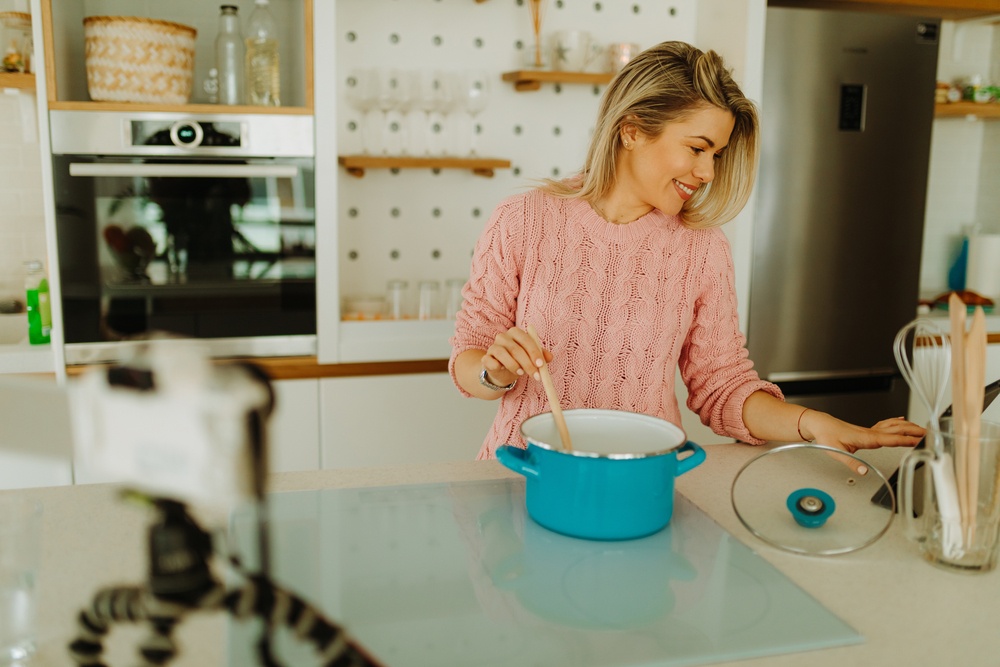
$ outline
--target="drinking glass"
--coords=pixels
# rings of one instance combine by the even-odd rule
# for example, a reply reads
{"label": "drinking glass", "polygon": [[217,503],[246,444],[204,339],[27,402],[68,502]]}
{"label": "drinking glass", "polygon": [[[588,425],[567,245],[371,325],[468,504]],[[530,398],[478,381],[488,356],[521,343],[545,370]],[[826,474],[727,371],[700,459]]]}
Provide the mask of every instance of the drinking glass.
{"label": "drinking glass", "polygon": [[418,309],[418,319],[423,320],[433,319],[437,317],[437,305],[440,286],[438,281],[432,280],[424,280],[419,282],[418,287],[419,302]]}
{"label": "drinking glass", "polygon": [[455,278],[446,280],[446,287],[447,297],[445,315],[446,319],[454,319],[461,308],[463,304],[463,300],[462,291],[466,282],[464,278]]}
{"label": "drinking glass", "polygon": [[405,318],[407,313],[406,298],[406,291],[408,287],[408,281],[398,279],[394,279],[387,282],[387,295],[386,299],[388,306],[388,315],[390,319],[400,320]]}
{"label": "drinking glass", "polygon": [[19,496],[10,494],[0,497],[0,666],[24,664],[34,652],[36,639],[36,596],[35,587],[40,557],[41,516],[42,512],[41,505]]}

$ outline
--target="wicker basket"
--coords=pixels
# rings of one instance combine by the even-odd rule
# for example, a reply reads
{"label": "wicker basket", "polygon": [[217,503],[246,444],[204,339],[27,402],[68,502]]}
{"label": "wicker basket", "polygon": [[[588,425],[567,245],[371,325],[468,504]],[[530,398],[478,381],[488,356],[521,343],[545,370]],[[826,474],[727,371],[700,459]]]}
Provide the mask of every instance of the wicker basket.
{"label": "wicker basket", "polygon": [[116,16],[92,16],[84,19],[85,54],[88,89],[91,99],[98,101],[173,104],[185,104],[190,98],[193,79],[196,29],[185,25],[148,18]]}

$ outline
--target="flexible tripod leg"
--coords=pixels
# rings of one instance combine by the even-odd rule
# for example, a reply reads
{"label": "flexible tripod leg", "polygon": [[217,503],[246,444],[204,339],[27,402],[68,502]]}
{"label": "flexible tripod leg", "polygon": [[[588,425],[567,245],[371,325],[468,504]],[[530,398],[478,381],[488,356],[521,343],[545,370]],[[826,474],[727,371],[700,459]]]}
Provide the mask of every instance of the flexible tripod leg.
{"label": "flexible tripod leg", "polygon": [[201,609],[221,609],[224,591],[221,586],[213,587],[198,599],[187,602],[177,602],[156,598],[145,588],[136,586],[103,588],[95,596],[90,606],[82,610],[78,616],[78,636],[69,646],[69,652],[75,664],[81,667],[107,667],[101,660],[104,651],[103,640],[114,623],[148,621],[152,626],[150,635],[139,645],[144,667],[165,665],[176,656],[177,648],[172,636],[174,630],[185,614]]}
{"label": "flexible tripod leg", "polygon": [[90,606],[81,610],[78,616],[78,636],[69,646],[70,655],[77,665],[92,667],[106,667],[100,660],[104,652],[103,640],[110,628],[111,624],[124,621],[135,622],[147,618],[143,601],[146,593],[141,587],[115,587],[102,589],[95,595]]}
{"label": "flexible tripod leg", "polygon": [[227,610],[237,619],[245,619],[254,616],[259,617],[272,626],[283,625],[292,631],[300,640],[309,642],[316,647],[320,660],[319,664],[325,667],[380,667],[378,663],[350,640],[343,628],[325,618],[320,611],[299,597],[277,586],[271,580],[258,576],[250,576],[246,585],[227,593],[223,603]]}

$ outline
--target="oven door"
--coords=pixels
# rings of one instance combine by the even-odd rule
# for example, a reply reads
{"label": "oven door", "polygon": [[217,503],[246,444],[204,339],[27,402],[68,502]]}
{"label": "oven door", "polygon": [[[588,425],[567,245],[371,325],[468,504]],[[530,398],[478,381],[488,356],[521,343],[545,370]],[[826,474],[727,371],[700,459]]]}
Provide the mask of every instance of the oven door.
{"label": "oven door", "polygon": [[316,327],[314,165],[312,158],[265,159],[110,157],[61,155],[53,156],[60,280],[67,364],[120,360],[124,342],[162,333],[205,339],[214,356],[266,356],[315,354]]}

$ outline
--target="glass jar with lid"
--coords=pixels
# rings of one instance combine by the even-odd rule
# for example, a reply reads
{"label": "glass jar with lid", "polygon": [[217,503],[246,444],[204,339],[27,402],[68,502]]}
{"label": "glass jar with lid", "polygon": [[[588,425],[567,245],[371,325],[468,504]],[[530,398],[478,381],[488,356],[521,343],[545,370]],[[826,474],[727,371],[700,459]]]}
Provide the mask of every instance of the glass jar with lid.
{"label": "glass jar with lid", "polygon": [[0,13],[0,49],[3,53],[1,70],[7,72],[14,72],[29,73],[33,71],[33,40],[30,14],[23,12],[6,11]]}

